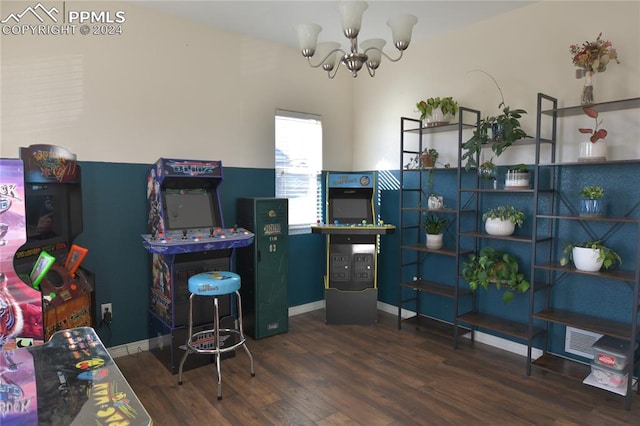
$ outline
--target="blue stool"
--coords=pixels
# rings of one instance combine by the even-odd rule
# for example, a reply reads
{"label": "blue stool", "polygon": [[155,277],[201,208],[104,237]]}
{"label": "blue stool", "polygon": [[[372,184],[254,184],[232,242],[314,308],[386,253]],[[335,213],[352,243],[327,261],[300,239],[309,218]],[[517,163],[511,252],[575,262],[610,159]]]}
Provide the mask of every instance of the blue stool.
{"label": "blue stool", "polygon": [[[187,358],[191,353],[215,355],[217,379],[217,394],[218,400],[222,400],[221,354],[235,350],[242,346],[249,357],[251,377],[255,376],[253,358],[246,344],[246,338],[243,332],[241,297],[239,292],[241,280],[239,275],[232,272],[219,271],[215,272],[207,272],[194,275],[188,279],[188,288],[191,293],[189,303],[188,339],[186,343],[185,352],[179,366],[179,379],[178,384],[182,385],[182,374],[183,366]],[[193,321],[192,317],[193,299],[197,296],[204,296],[213,297],[214,307],[214,328],[193,333]],[[237,298],[237,305],[238,313],[237,328],[233,329],[226,328],[220,329],[218,297],[235,293]]]}

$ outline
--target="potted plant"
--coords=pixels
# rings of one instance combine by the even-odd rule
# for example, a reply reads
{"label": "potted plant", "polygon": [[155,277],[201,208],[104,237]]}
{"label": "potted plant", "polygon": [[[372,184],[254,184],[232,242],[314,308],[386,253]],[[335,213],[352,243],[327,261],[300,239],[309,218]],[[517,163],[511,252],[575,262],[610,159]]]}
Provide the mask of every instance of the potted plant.
{"label": "potted plant", "polygon": [[519,165],[512,166],[508,168],[505,180],[505,189],[526,189],[530,187],[530,175],[528,166],[525,164],[517,164]]}
{"label": "potted plant", "polygon": [[513,255],[504,251],[497,250],[491,247],[485,247],[477,254],[472,254],[468,256],[466,261],[462,264],[462,275],[465,281],[467,281],[471,289],[474,291],[481,287],[486,290],[490,284],[495,284],[498,289],[505,287],[505,291],[503,295],[503,301],[505,304],[509,303],[513,300],[515,293],[524,293],[529,290],[530,284],[519,270],[518,259]]}
{"label": "potted plant", "polygon": [[503,112],[496,116],[490,116],[479,120],[477,128],[474,130],[471,138],[462,144],[463,151],[462,160],[466,161],[465,168],[467,170],[478,166],[477,158],[479,157],[482,147],[489,144],[496,156],[500,156],[504,151],[516,141],[524,138],[528,136],[522,128],[519,120],[526,111],[522,109],[513,109],[505,104],[504,98],[500,87],[495,79],[487,72],[480,70],[472,70],[482,72],[491,78],[495,84],[500,94],[501,101],[497,108]]}
{"label": "potted plant", "polygon": [[420,163],[422,168],[429,168],[436,167],[439,156],[439,152],[434,148],[425,149],[420,153]]}
{"label": "potted plant", "polygon": [[592,217],[601,215],[602,211],[602,199],[604,196],[604,190],[602,186],[596,185],[588,185],[590,186],[585,186],[578,192],[581,197],[580,210],[580,216]]}
{"label": "potted plant", "polygon": [[517,209],[512,205],[503,205],[488,210],[483,214],[482,218],[485,223],[485,229],[488,234],[493,235],[502,236],[513,235],[516,226],[522,227],[526,216],[522,210]]}
{"label": "potted plant", "polygon": [[451,97],[446,97],[442,98],[438,97],[427,98],[427,101],[422,100],[417,103],[416,106],[421,114],[420,119],[426,121],[425,126],[429,127],[448,124],[458,111],[458,103]]}
{"label": "potted plant", "polygon": [[482,179],[489,180],[496,180],[496,166],[493,162],[493,157],[489,160],[481,163],[479,168],[479,172]]}
{"label": "potted plant", "polygon": [[603,142],[598,143],[598,141],[605,139],[608,133],[606,129],[598,128],[602,124],[602,120],[598,120],[599,114],[596,110],[592,108],[584,107],[583,110],[587,116],[594,119],[595,123],[594,128],[579,128],[578,131],[582,134],[591,134],[589,141],[581,142],[579,148],[579,156],[578,160],[581,162],[596,161],[606,161],[607,147]]}
{"label": "potted plant", "polygon": [[572,262],[578,271],[595,272],[603,268],[607,270],[613,266],[622,263],[621,258],[617,252],[602,244],[600,240],[595,241],[589,241],[578,243],[570,243],[565,245],[560,262],[563,267]]}
{"label": "potted plant", "polygon": [[429,214],[424,217],[423,223],[426,233],[426,247],[433,249],[438,249],[442,248],[443,244],[443,231],[448,223],[447,219],[433,214]]}

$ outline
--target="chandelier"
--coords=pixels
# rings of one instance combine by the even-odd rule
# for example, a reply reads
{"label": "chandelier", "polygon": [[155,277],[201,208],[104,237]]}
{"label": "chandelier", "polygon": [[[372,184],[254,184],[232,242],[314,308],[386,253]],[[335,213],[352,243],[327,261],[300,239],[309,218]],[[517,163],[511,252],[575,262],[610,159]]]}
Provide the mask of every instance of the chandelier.
{"label": "chandelier", "polygon": [[[362,17],[368,6],[365,1],[341,1],[339,4],[343,33],[350,40],[350,52],[343,50],[338,42],[317,42],[318,35],[323,28],[318,24],[300,24],[295,27],[302,55],[307,58],[311,67],[316,68],[320,67],[327,72],[330,79],[334,78],[341,64],[344,64],[354,77],[356,77],[364,65],[372,78],[375,74],[375,70],[380,66],[382,55],[392,62],[398,62],[402,57],[403,51],[408,48],[411,38],[412,29],[418,20],[415,16],[407,14],[392,18],[387,21],[387,25],[391,28],[394,46],[399,50],[399,55],[395,60],[382,51],[386,43],[385,40],[377,38],[365,40],[358,45],[357,38],[361,27]],[[314,65],[311,60],[312,57],[321,58],[320,62]],[[338,53],[341,54],[337,67]]]}

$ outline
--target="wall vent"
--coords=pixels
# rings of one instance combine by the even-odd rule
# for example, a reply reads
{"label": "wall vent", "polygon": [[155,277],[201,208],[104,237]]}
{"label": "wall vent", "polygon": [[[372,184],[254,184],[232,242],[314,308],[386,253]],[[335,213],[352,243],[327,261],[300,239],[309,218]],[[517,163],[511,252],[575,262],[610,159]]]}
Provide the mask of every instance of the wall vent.
{"label": "wall vent", "polygon": [[595,333],[567,326],[566,328],[565,343],[565,352],[577,355],[589,359],[593,359],[594,353],[592,346],[602,335]]}

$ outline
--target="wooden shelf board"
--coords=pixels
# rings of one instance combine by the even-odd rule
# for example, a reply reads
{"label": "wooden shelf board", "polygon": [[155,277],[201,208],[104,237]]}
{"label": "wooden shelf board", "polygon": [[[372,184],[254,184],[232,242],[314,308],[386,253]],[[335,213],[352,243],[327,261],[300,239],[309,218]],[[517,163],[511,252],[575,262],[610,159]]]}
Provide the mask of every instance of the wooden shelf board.
{"label": "wooden shelf board", "polygon": [[558,215],[537,215],[536,218],[557,219],[565,220],[588,221],[613,222],[618,223],[618,222],[633,223],[640,223],[640,217],[623,217],[601,216],[594,216],[590,217],[586,216],[580,216]]}
{"label": "wooden shelf board", "polygon": [[566,117],[584,114],[583,108],[588,107],[600,112],[618,111],[627,109],[640,108],[640,97],[607,102],[597,103],[589,105],[583,105],[566,107],[547,110],[543,110],[541,114],[550,115],[557,114],[557,117]]}
{"label": "wooden shelf board", "polygon": [[544,370],[577,380],[581,381],[590,374],[590,366],[576,361],[571,360],[548,353],[546,353],[531,363],[532,365]]}
{"label": "wooden shelf board", "polygon": [[457,252],[453,249],[444,248],[440,249],[432,249],[428,248],[424,245],[418,244],[412,244],[410,245],[403,245],[399,248],[410,250],[424,252],[440,254],[441,255],[455,257]]}
{"label": "wooden shelf board", "polygon": [[[514,321],[482,313],[473,312],[458,316],[458,321],[461,322],[491,330],[527,341],[528,335],[528,325]],[[544,331],[540,328],[534,327],[533,335],[536,335]]]}
{"label": "wooden shelf board", "polygon": [[531,243],[532,241],[531,237],[514,235],[504,236],[491,235],[486,233],[478,232],[461,232],[460,235],[462,237],[470,237],[491,239],[495,239],[512,241],[519,242]]}
{"label": "wooden shelf board", "polygon": [[[422,315],[415,315],[402,321],[403,324],[412,325],[416,327],[447,338],[451,338],[453,335],[454,325],[448,322]],[[472,332],[472,330],[458,325],[458,337],[459,337]]]}
{"label": "wooden shelf board", "polygon": [[534,314],[534,318],[578,328],[596,333],[603,334],[622,339],[630,340],[631,336],[631,324],[601,318],[583,314],[575,313],[567,310],[551,309],[546,309]]}
{"label": "wooden shelf board", "polygon": [[635,280],[635,273],[631,271],[621,270],[615,270],[599,272],[592,272],[580,271],[573,267],[569,266],[563,266],[558,262],[553,262],[549,263],[546,263],[535,265],[535,269],[553,270],[575,274],[587,275],[607,279],[629,282],[633,283]]}
{"label": "wooden shelf board", "polygon": [[[418,280],[414,281],[400,283],[400,286],[414,290],[427,293],[439,295],[444,297],[453,298],[455,297],[455,287],[451,285],[447,285],[423,280]],[[471,290],[460,288],[458,291],[460,297],[472,294]]]}

